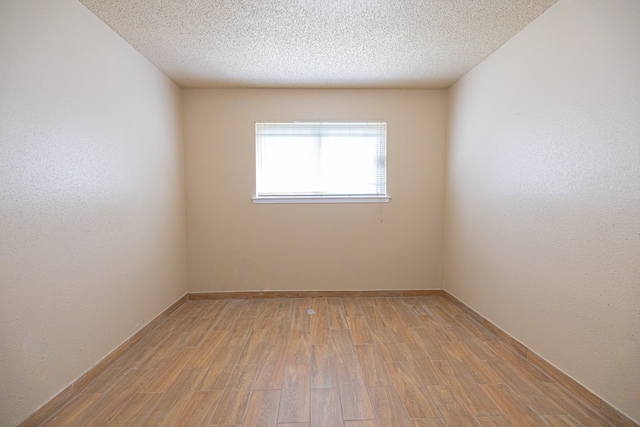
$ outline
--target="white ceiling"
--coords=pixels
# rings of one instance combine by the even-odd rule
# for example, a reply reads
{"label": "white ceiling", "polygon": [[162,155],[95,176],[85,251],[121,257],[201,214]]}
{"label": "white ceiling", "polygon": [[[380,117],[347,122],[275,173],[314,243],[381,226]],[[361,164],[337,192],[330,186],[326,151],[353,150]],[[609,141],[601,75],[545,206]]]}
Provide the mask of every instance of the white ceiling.
{"label": "white ceiling", "polygon": [[89,9],[179,85],[185,87],[294,87],[317,88],[446,88],[483,60],[558,0],[79,0]]}

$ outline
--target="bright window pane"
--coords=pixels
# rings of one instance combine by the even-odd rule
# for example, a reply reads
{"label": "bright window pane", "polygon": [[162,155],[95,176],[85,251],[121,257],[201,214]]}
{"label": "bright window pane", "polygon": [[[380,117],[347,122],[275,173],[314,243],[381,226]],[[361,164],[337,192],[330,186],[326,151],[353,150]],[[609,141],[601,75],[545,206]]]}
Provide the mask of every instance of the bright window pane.
{"label": "bright window pane", "polygon": [[326,196],[359,195],[382,196],[386,195],[386,124],[377,122],[341,123],[312,123],[297,122],[293,123],[256,123],[256,197],[281,196]]}

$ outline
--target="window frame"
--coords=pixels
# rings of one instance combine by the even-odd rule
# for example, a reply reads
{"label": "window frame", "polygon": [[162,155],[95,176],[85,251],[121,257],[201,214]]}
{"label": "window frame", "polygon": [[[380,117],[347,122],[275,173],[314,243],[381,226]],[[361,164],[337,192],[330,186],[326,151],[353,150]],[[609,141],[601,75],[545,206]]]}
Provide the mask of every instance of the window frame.
{"label": "window frame", "polygon": [[[387,123],[383,121],[372,121],[320,121],[314,122],[310,121],[282,122],[270,122],[264,121],[255,123],[255,192],[252,198],[253,204],[296,204],[319,203],[386,203],[391,200],[387,186],[387,163],[388,159],[387,146]],[[369,124],[384,125],[384,186],[385,194],[330,194],[324,195],[306,194],[284,195],[258,195],[259,164],[258,133],[258,129],[259,125],[268,124],[275,124],[279,125],[288,124],[292,125],[292,128],[295,124],[306,125],[316,125],[321,126],[325,124]]]}

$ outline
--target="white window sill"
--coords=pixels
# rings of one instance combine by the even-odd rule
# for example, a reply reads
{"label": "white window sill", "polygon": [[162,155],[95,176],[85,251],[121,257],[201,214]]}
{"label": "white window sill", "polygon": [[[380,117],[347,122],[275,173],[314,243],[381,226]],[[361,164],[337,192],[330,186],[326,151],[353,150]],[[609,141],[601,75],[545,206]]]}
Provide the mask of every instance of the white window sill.
{"label": "white window sill", "polygon": [[252,200],[254,204],[298,204],[327,203],[335,204],[340,203],[388,203],[392,197],[388,196],[315,196],[269,196],[258,197],[254,196]]}

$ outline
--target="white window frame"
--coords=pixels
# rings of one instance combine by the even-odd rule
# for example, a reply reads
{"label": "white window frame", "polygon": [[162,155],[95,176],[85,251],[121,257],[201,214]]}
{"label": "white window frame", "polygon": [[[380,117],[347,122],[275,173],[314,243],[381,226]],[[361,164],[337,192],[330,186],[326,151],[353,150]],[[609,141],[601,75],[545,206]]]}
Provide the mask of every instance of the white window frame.
{"label": "white window frame", "polygon": [[271,124],[268,122],[256,122],[256,193],[252,198],[253,204],[268,204],[291,203],[295,204],[306,203],[384,203],[389,202],[391,198],[388,194],[386,179],[387,165],[386,134],[386,122],[366,122],[281,122],[276,124],[281,125],[291,125],[292,130],[297,125],[318,125],[347,124],[352,123],[360,125],[367,123],[378,126],[383,126],[384,132],[383,144],[384,156],[384,186],[385,194],[327,194],[323,195],[307,194],[283,195],[259,195],[258,193],[260,174],[259,166],[260,156],[258,137],[260,125]]}

